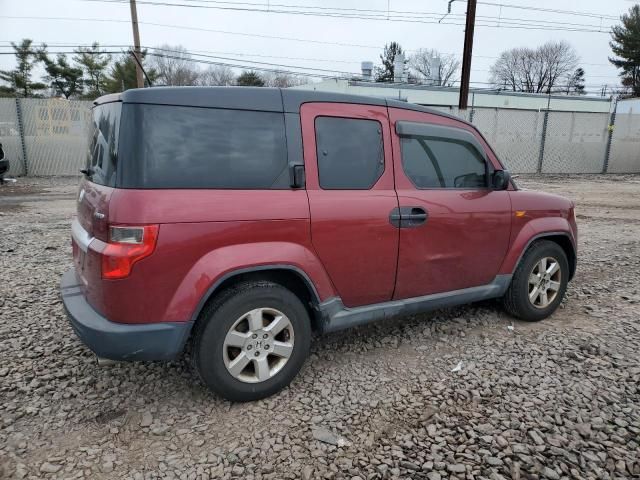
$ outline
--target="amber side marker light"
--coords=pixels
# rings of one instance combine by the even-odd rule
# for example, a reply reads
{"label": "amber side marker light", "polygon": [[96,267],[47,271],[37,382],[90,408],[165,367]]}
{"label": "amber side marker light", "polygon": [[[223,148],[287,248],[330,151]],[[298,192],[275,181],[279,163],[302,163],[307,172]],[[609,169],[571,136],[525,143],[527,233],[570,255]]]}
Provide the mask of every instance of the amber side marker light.
{"label": "amber side marker light", "polygon": [[515,217],[520,218],[525,216],[526,215],[526,211],[515,211]]}

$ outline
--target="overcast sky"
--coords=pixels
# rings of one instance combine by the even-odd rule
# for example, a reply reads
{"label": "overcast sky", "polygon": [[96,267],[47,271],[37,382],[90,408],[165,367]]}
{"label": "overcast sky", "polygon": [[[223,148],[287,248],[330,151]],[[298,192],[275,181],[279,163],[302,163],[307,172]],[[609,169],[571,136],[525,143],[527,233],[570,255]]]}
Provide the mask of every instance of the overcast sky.
{"label": "overcast sky", "polygon": [[[228,8],[262,8],[263,12],[238,11],[215,8],[193,8],[144,4],[138,5],[142,46],[153,47],[161,44],[182,45],[191,51],[202,51],[232,59],[229,63],[243,64],[250,60],[293,66],[357,73],[363,60],[378,62],[383,45],[392,40],[398,41],[408,52],[425,47],[461,56],[463,47],[465,1],[455,0],[452,5],[452,15],[437,23],[439,16],[447,11],[447,0],[340,0],[321,1],[317,0],[150,0],[156,3],[165,2]],[[534,47],[550,40],[566,40],[574,46],[580,57],[589,90],[596,91],[603,84],[618,85],[617,71],[606,61],[610,52],[608,31],[617,18],[632,6],[633,2],[626,0],[570,0],[488,0],[478,5],[471,79],[478,87],[488,80],[488,69],[502,50],[518,46]],[[129,4],[82,0],[0,0],[0,52],[8,52],[8,42],[28,38],[49,44],[52,50],[59,49],[55,44],[84,45],[96,41],[104,45],[131,44],[132,38]],[[335,11],[339,9],[366,9],[368,15],[377,14],[374,10],[388,11],[391,18],[401,16],[412,21],[363,20],[265,12],[268,4],[270,9],[292,9],[280,5],[295,5],[298,11]],[[0,54],[0,69],[14,68],[14,57]],[[517,8],[513,6],[578,12],[595,15],[590,16]],[[529,29],[535,22],[562,29],[554,31]],[[71,17],[77,20],[22,18],[15,17]],[[326,43],[317,43],[271,38],[267,36],[285,37]],[[524,28],[506,28],[506,22],[516,22]],[[594,32],[566,31],[567,28],[601,30]],[[495,25],[500,18],[500,26],[480,26],[488,21]],[[258,37],[237,34],[263,35]]]}

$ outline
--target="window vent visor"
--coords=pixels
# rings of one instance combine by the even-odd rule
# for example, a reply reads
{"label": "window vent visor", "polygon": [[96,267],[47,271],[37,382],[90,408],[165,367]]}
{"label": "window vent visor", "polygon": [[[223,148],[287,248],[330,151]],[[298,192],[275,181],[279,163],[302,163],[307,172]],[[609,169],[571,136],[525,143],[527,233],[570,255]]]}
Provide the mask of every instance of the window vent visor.
{"label": "window vent visor", "polygon": [[403,137],[421,137],[439,139],[461,143],[466,143],[476,150],[485,161],[487,160],[486,152],[474,134],[467,130],[460,128],[407,121],[397,121],[395,127],[397,135]]}

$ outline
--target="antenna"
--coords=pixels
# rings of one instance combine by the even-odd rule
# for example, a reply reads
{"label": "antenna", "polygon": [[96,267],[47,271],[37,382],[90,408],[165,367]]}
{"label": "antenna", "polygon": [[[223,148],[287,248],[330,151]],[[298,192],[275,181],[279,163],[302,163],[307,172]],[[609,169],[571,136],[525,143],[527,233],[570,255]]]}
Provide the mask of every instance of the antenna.
{"label": "antenna", "polygon": [[129,52],[133,57],[138,67],[139,67],[143,74],[146,80],[149,87],[152,87],[153,85],[146,72],[144,68],[139,60],[137,55],[136,54],[133,50],[129,50]]}

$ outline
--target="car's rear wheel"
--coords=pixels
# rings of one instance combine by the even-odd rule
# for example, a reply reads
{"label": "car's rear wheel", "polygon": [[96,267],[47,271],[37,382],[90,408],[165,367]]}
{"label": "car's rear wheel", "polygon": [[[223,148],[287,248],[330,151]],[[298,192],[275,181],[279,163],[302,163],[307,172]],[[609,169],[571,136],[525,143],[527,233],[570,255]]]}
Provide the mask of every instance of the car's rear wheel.
{"label": "car's rear wheel", "polygon": [[298,297],[283,286],[269,282],[254,282],[235,286],[223,292],[208,305],[198,323],[193,346],[193,358],[195,366],[202,380],[211,390],[232,401],[249,401],[267,397],[287,386],[300,370],[308,353],[311,333],[309,315]]}
{"label": "car's rear wheel", "polygon": [[569,269],[567,257],[561,246],[554,242],[546,240],[536,242],[528,249],[518,265],[510,286],[503,299],[505,309],[512,315],[525,321],[537,321],[548,317],[558,308],[566,291],[569,274]]}

